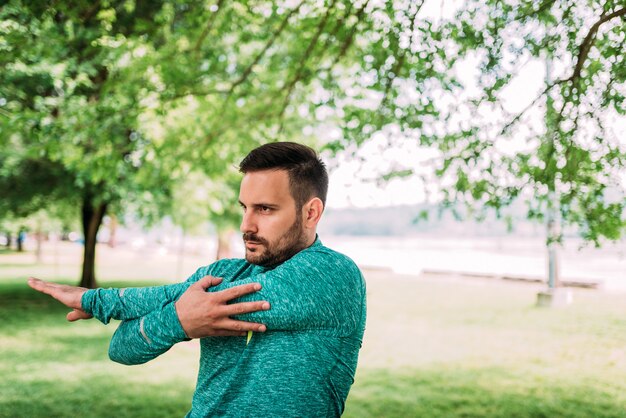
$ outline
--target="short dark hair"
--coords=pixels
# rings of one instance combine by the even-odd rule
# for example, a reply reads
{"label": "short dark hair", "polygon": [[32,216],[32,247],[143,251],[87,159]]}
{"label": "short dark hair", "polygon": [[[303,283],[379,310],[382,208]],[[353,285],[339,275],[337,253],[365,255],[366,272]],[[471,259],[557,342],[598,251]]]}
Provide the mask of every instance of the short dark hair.
{"label": "short dark hair", "polygon": [[240,163],[239,171],[245,173],[266,170],[283,170],[287,171],[289,178],[290,192],[299,211],[310,198],[318,197],[325,207],[328,187],[328,174],[325,165],[312,148],[304,145],[292,142],[275,142],[263,145],[251,151]]}

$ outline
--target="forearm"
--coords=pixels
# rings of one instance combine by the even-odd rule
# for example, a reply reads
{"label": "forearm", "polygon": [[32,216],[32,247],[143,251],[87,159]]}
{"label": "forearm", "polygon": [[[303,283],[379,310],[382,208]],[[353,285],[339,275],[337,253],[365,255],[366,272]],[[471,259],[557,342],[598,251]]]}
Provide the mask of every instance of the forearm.
{"label": "forearm", "polygon": [[187,339],[178,319],[175,308],[173,301],[160,309],[154,311],[143,317],[122,322],[112,337],[109,348],[109,358],[116,362],[127,365],[142,364],[155,358],[167,351],[176,343]]}
{"label": "forearm", "polygon": [[235,302],[245,302],[263,300],[270,302],[270,309],[266,311],[260,311],[234,316],[233,319],[261,323],[266,325],[268,330],[298,331],[315,329],[319,330],[326,329],[333,329],[341,326],[340,319],[334,312],[330,303],[316,299],[306,292],[299,294],[295,293],[285,296],[285,292],[281,292],[281,286],[272,286],[263,283],[263,288],[255,294],[243,296]]}
{"label": "forearm", "polygon": [[112,319],[127,320],[138,318],[146,315],[151,312],[162,308],[169,303],[177,300],[180,296],[190,285],[191,281],[171,285],[139,288],[119,288],[104,289],[100,288],[87,291],[82,297],[81,301],[82,309],[102,322],[106,324]]}
{"label": "forearm", "polygon": [[266,324],[268,330],[298,331],[303,330],[331,330],[342,335],[349,334],[359,321],[360,311],[356,305],[365,290],[360,273],[356,267],[351,264],[340,265],[341,268],[330,268],[329,263],[315,262],[308,260],[300,260],[296,263],[285,263],[284,268],[278,268],[268,272],[226,284],[223,288],[257,281],[263,287],[260,291],[237,299],[232,302],[244,302],[262,300],[269,302],[271,307],[269,310],[250,313],[233,317],[235,319]]}

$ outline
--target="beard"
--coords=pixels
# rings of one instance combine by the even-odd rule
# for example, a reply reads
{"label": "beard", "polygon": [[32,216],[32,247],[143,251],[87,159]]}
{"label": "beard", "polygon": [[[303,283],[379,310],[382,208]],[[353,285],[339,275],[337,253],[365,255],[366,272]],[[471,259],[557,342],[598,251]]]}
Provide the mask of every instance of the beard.
{"label": "beard", "polygon": [[274,242],[270,242],[264,238],[255,234],[243,234],[244,243],[250,241],[261,245],[253,250],[246,249],[245,259],[252,264],[267,267],[272,267],[282,263],[292,257],[306,246],[306,240],[302,228],[302,219],[298,216],[294,222],[287,231]]}

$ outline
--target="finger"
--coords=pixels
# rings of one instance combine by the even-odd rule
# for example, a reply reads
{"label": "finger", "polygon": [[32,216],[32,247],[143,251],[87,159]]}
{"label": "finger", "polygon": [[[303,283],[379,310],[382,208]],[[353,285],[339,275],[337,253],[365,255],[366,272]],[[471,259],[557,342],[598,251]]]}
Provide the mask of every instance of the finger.
{"label": "finger", "polygon": [[33,278],[29,278],[28,285],[35,290],[36,290],[54,297],[56,298],[57,291],[61,285],[43,281],[39,279]]}
{"label": "finger", "polygon": [[215,293],[220,300],[224,302],[240,297],[244,295],[256,292],[261,289],[261,285],[258,283],[250,283],[238,286],[237,286]]}
{"label": "finger", "polygon": [[270,309],[270,304],[266,301],[255,301],[253,302],[243,302],[227,305],[226,305],[221,309],[225,316],[238,315],[253,312],[261,311]]}
{"label": "finger", "polygon": [[220,322],[219,328],[222,330],[235,331],[244,331],[265,332],[267,328],[264,324],[228,319]]}
{"label": "finger", "polygon": [[87,319],[87,314],[83,314],[75,309],[74,310],[68,313],[65,317],[68,321],[72,322],[77,321],[81,319]]}
{"label": "finger", "polygon": [[28,281],[28,285],[32,288],[42,293],[47,294],[70,308],[80,308],[80,299],[86,289],[79,287],[43,281],[35,278],[30,278]]}
{"label": "finger", "polygon": [[215,286],[221,283],[223,279],[221,278],[210,276],[206,276],[201,279],[197,281],[194,285],[206,290],[210,287]]}
{"label": "finger", "polygon": [[47,288],[47,282],[42,281],[42,280],[31,277],[28,280],[27,284],[32,288],[39,291],[43,291],[44,288]]}
{"label": "finger", "polygon": [[92,318],[92,315],[88,314],[82,310],[74,309],[74,310],[70,312],[66,315],[66,319],[71,322],[78,321],[76,320],[88,319]]}
{"label": "finger", "polygon": [[41,282],[41,280],[34,277],[29,277],[27,281],[27,282],[29,286],[34,288],[34,286],[39,285],[37,284]]}

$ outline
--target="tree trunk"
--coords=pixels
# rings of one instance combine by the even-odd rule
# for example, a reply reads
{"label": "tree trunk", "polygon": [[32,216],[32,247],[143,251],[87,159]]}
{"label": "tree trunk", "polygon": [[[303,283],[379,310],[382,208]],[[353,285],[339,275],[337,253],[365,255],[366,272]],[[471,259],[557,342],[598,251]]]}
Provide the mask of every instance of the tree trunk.
{"label": "tree trunk", "polygon": [[232,257],[231,245],[230,243],[233,232],[230,228],[226,230],[218,230],[218,243],[216,257],[217,260],[228,258]]}
{"label": "tree trunk", "polygon": [[17,246],[17,251],[19,252],[23,252],[24,250],[23,246],[25,239],[25,231],[21,228],[18,233],[17,240],[16,238]]}
{"label": "tree trunk", "polygon": [[36,248],[35,252],[36,262],[38,264],[42,264],[43,259],[42,250],[42,242],[44,238],[40,221],[38,221],[37,224],[37,230],[35,235],[36,241]]}
{"label": "tree trunk", "polygon": [[94,204],[92,196],[88,194],[84,198],[82,206],[82,220],[84,240],[84,254],[81,280],[79,286],[89,288],[95,288],[97,285],[95,274],[95,262],[96,240],[97,234],[106,212],[107,203]]}
{"label": "tree trunk", "polygon": [[114,215],[110,215],[109,218],[109,235],[108,246],[113,249],[116,245],[116,235],[118,223],[117,221],[117,217]]}

